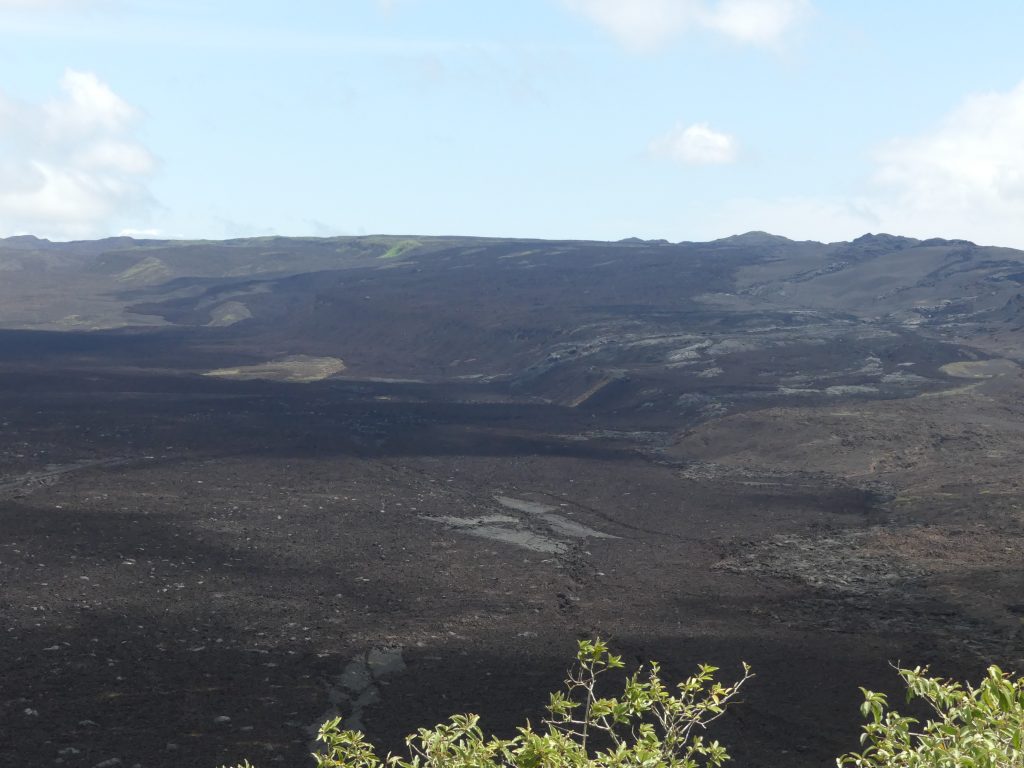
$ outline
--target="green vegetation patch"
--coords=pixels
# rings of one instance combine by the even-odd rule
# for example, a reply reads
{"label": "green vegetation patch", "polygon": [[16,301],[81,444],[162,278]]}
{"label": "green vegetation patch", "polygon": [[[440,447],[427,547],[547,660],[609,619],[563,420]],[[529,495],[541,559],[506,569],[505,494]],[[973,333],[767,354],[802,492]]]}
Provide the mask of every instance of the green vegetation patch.
{"label": "green vegetation patch", "polygon": [[391,259],[399,257],[419,247],[421,243],[415,240],[403,240],[393,245],[383,254],[378,258],[385,259]]}

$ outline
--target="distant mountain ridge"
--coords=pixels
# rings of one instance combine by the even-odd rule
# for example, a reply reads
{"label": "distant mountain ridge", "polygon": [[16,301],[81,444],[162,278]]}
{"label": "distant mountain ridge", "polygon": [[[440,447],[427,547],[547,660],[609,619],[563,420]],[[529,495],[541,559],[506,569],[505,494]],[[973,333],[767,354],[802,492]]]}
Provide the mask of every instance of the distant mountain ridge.
{"label": "distant mountain ridge", "polygon": [[221,241],[135,240],[123,237],[60,244],[25,236],[0,240],[0,328],[70,331],[111,330],[183,334],[189,343],[343,359],[347,375],[447,378],[455,376],[519,376],[591,380],[673,363],[655,350],[669,341],[708,334],[706,313],[712,308],[722,317],[791,317],[810,312],[826,321],[869,323],[877,332],[926,334],[935,340],[956,339],[1014,357],[1022,347],[1024,251],[976,245],[966,240],[917,239],[879,233],[837,243],[800,242],[763,232],[750,232],[705,243],[628,240],[613,242],[465,237],[376,236],[321,238],[258,237]]}

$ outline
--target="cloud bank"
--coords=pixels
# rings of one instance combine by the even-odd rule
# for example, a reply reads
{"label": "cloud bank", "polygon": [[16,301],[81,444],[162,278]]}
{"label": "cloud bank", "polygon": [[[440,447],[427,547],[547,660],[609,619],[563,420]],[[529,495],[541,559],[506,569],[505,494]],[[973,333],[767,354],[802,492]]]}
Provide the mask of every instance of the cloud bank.
{"label": "cloud bank", "polygon": [[41,104],[25,103],[0,94],[0,235],[31,233],[62,239],[94,237],[109,232],[114,223],[144,211],[152,202],[146,183],[155,166],[151,153],[133,137],[140,114],[93,73],[67,70],[60,81],[61,97]]}
{"label": "cloud bank", "polygon": [[871,230],[923,237],[967,238],[985,244],[1009,245],[1024,249],[1024,81],[1008,91],[970,95],[931,128],[917,135],[895,138],[874,149],[868,156],[869,168],[862,191],[844,198],[736,199],[717,214],[722,230],[740,228],[768,230],[821,240],[845,239]]}
{"label": "cloud bank", "polygon": [[900,205],[909,211],[925,214],[936,213],[961,218],[974,212],[1024,214],[1024,81],[1010,91],[972,95],[942,120],[936,128],[922,135],[894,140],[876,152],[876,183],[893,193]]}

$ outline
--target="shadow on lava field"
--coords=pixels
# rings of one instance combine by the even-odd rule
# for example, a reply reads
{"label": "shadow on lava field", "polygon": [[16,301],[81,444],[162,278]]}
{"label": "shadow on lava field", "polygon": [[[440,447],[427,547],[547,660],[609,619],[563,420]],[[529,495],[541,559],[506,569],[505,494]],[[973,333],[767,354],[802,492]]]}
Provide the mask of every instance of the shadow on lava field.
{"label": "shadow on lava field", "polygon": [[[41,765],[63,757],[64,764],[89,766],[114,758],[157,768],[230,763],[247,757],[261,764],[305,765],[314,728],[332,711],[332,692],[367,646],[364,637],[347,633],[358,617],[350,614],[346,627],[331,626],[322,614],[283,615],[280,636],[273,637],[249,617],[234,615],[174,615],[135,610],[79,615],[62,642],[53,643],[52,628],[27,630],[5,640],[5,744],[0,746],[0,764],[17,766],[28,749]],[[661,660],[666,680],[682,679],[702,660],[720,665],[722,680],[737,675],[741,659],[753,664],[756,674],[741,701],[714,731],[742,764],[792,765],[794,761],[821,764],[857,744],[858,683],[900,698],[895,673],[883,660],[921,656],[922,643],[911,635],[867,642],[845,634],[831,634],[828,648],[806,642],[806,632],[737,623],[726,635],[702,624],[708,606],[683,629],[636,638],[626,620],[603,628],[633,668],[639,660]],[[379,747],[400,750],[403,735],[459,712],[478,712],[487,728],[505,736],[526,719],[539,722],[548,691],[558,689],[572,655],[576,634],[571,626],[521,623],[534,629],[505,632],[421,632],[415,639],[389,632],[384,622],[374,647],[393,648],[402,656],[401,670],[378,678],[361,724]],[[755,599],[747,598],[745,607],[723,606],[747,616]],[[811,733],[801,726],[814,718],[821,724]]]}

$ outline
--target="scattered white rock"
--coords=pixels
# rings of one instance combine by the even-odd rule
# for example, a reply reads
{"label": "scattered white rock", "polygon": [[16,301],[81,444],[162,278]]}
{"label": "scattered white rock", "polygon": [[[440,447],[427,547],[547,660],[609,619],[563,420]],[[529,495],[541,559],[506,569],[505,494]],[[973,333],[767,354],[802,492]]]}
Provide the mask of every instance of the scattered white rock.
{"label": "scattered white rock", "polygon": [[836,396],[866,394],[874,394],[878,392],[878,388],[873,386],[865,385],[838,385],[827,387],[824,391],[827,395]]}

